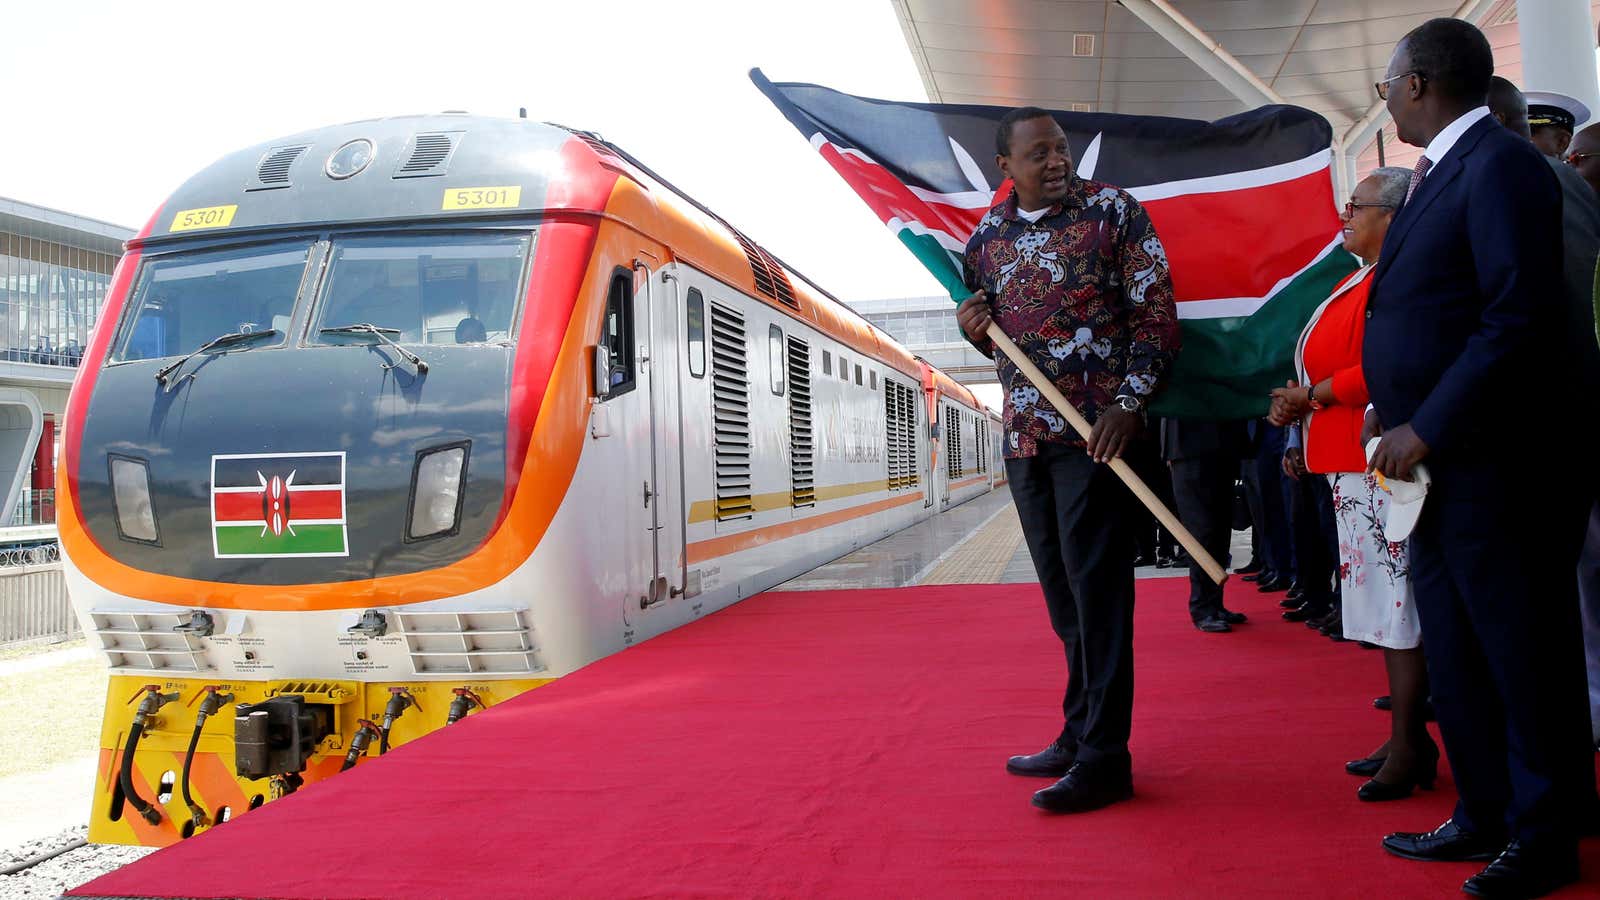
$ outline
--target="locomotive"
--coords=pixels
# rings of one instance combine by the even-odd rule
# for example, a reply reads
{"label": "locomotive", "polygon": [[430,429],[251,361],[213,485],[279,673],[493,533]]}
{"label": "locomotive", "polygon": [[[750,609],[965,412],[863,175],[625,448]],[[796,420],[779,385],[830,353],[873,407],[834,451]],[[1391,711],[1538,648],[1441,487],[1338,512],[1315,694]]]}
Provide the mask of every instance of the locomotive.
{"label": "locomotive", "polygon": [[69,401],[62,441],[58,519],[69,592],[85,633],[111,665],[89,839],[97,842],[166,845],[774,585],[989,490],[1002,480],[998,418],[970,394],[625,152],[589,133],[523,120],[447,115],[375,119],[305,132],[227,155],[183,184],[127,246]]}

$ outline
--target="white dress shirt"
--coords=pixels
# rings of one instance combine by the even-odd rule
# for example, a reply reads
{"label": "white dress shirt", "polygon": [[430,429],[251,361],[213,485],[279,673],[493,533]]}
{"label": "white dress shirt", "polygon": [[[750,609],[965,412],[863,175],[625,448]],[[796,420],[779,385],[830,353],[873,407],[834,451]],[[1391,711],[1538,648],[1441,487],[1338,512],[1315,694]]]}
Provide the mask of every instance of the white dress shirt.
{"label": "white dress shirt", "polygon": [[1467,130],[1479,120],[1490,115],[1490,109],[1486,105],[1478,107],[1459,117],[1443,129],[1424,149],[1423,155],[1436,167]]}

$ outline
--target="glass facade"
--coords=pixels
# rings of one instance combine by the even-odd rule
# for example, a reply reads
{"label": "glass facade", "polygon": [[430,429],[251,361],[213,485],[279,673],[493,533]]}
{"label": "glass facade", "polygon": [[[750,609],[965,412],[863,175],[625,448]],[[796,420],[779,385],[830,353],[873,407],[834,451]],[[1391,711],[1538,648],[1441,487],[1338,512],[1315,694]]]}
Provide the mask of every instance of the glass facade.
{"label": "glass facade", "polygon": [[956,344],[965,342],[959,330],[953,304],[945,302],[945,309],[902,312],[864,313],[865,317],[874,325],[887,333],[903,344],[913,347],[942,344]]}
{"label": "glass facade", "polygon": [[66,366],[79,365],[89,334],[99,315],[118,256],[0,230],[0,361]]}

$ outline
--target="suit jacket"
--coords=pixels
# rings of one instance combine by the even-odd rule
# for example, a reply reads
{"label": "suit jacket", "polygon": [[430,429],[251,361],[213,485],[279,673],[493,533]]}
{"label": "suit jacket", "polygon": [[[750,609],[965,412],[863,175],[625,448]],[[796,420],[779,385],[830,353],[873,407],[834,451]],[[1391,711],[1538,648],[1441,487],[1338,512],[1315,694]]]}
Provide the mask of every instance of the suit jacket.
{"label": "suit jacket", "polygon": [[1566,356],[1554,343],[1556,330],[1565,315],[1559,185],[1550,167],[1532,144],[1485,117],[1470,127],[1435,166],[1391,222],[1374,275],[1363,347],[1363,364],[1372,400],[1386,429],[1409,423],[1430,449],[1431,463],[1489,446],[1487,438],[1519,410],[1564,389],[1562,366],[1549,364],[1550,356]]}
{"label": "suit jacket", "polygon": [[1597,257],[1600,253],[1600,198],[1574,167],[1550,157],[1544,157],[1558,177],[1562,193],[1562,232],[1564,251],[1563,277],[1568,305],[1566,325],[1561,335],[1568,343],[1576,369],[1574,391],[1580,397],[1593,398],[1600,393],[1600,346],[1592,338],[1595,334],[1594,287]]}

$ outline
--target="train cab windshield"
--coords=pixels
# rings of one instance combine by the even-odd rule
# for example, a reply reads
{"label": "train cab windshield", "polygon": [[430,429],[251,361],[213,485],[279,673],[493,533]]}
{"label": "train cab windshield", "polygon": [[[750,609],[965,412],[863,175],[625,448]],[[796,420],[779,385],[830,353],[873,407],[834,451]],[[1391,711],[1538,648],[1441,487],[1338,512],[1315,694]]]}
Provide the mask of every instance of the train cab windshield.
{"label": "train cab windshield", "polygon": [[335,240],[332,247],[325,296],[313,334],[330,343],[340,338],[327,330],[368,323],[395,333],[399,343],[456,344],[510,341],[530,237],[523,235],[412,235]]}
{"label": "train cab windshield", "polygon": [[252,346],[273,346],[284,342],[313,244],[309,241],[175,255],[154,260],[143,267],[130,319],[113,359],[119,362],[187,355],[224,334],[277,331]]}
{"label": "train cab windshield", "polygon": [[185,357],[222,336],[261,336],[237,345],[253,348],[280,346],[289,340],[296,305],[324,257],[327,261],[310,340],[323,345],[361,342],[360,336],[336,332],[349,325],[373,325],[399,343],[435,345],[511,342],[532,234],[523,233],[401,234],[292,241],[232,249],[179,252],[154,258],[143,267],[113,362]]}

